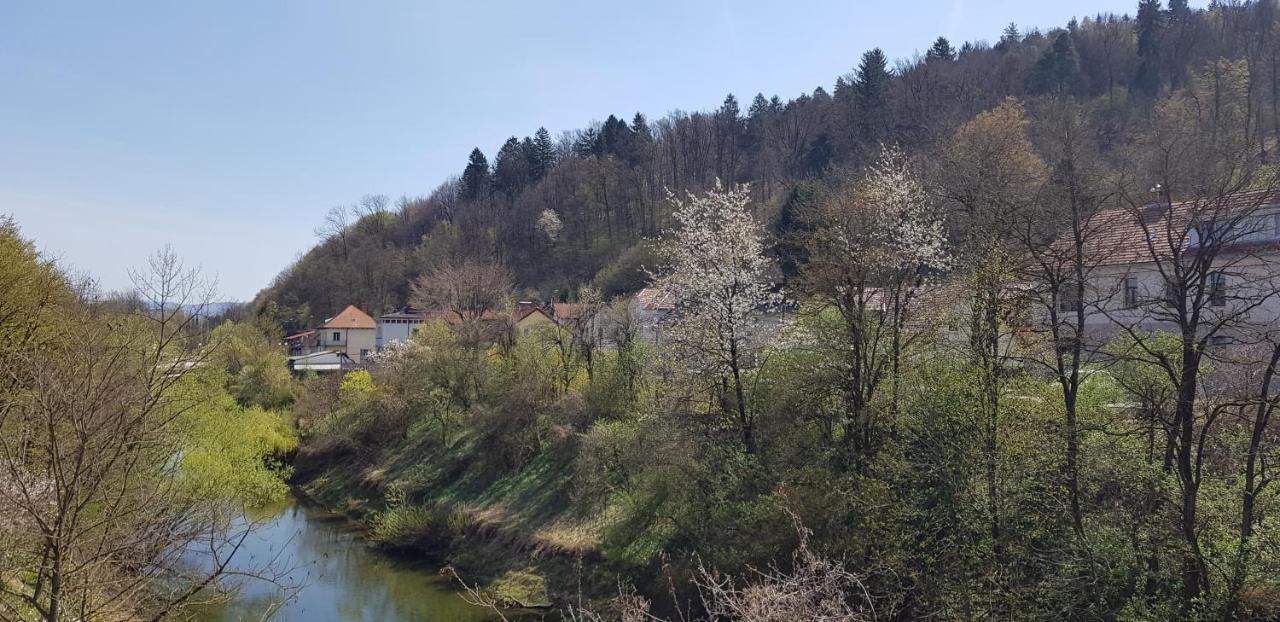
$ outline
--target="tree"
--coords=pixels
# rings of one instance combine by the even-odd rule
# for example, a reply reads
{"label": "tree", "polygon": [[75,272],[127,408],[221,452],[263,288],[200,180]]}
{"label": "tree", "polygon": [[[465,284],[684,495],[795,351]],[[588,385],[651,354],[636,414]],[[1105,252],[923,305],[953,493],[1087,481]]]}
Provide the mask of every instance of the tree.
{"label": "tree", "polygon": [[1164,28],[1164,14],[1161,8],[1160,0],[1140,0],[1135,25],[1137,36],[1137,50],[1139,65],[1134,80],[1135,89],[1148,96],[1154,96],[1162,87],[1161,64],[1161,40]]}
{"label": "tree", "polygon": [[892,76],[888,68],[887,58],[880,48],[875,48],[864,53],[856,72],[856,79],[853,86],[859,111],[861,115],[862,139],[873,145],[879,141],[887,127],[887,119],[889,88]]}
{"label": "tree", "polygon": [[496,312],[508,308],[512,295],[512,279],[508,271],[497,263],[466,260],[457,263],[435,268],[418,278],[412,285],[411,303],[419,309],[439,311],[449,314],[460,327],[464,343],[476,347],[495,337],[485,324]]}
{"label": "tree", "polygon": [[539,127],[532,141],[532,147],[528,152],[529,170],[532,180],[536,182],[544,178],[549,171],[553,168],[556,162],[556,155],[555,146],[548,131],[545,127]]}
{"label": "tree", "polygon": [[1028,89],[1035,93],[1073,92],[1078,72],[1078,61],[1072,41],[1072,35],[1065,31],[1056,36],[1054,41],[1037,62],[1028,78]]}
{"label": "tree", "polygon": [[461,197],[465,200],[475,200],[486,196],[490,183],[490,173],[487,159],[479,149],[475,148],[470,154],[468,163],[463,173],[461,183]]}
{"label": "tree", "polygon": [[881,425],[872,405],[886,377],[892,384],[891,412],[896,409],[899,372],[904,347],[909,340],[904,327],[916,305],[925,277],[948,267],[943,221],[922,183],[902,151],[893,146],[885,149],[877,163],[861,177],[823,199],[810,223],[812,231],[804,237],[807,261],[800,270],[804,290],[815,300],[816,325],[822,326],[821,315],[833,309],[839,316],[831,340],[820,334],[818,341],[838,364],[839,392],[845,406],[842,434],[845,450],[854,464],[865,464],[875,450]]}
{"label": "tree", "polygon": [[926,53],[926,61],[955,61],[956,53],[948,39],[940,35]]}
{"label": "tree", "polygon": [[[1199,498],[1210,439],[1222,409],[1205,398],[1204,370],[1216,355],[1213,346],[1223,339],[1248,340],[1262,328],[1251,323],[1251,313],[1280,294],[1273,260],[1256,255],[1244,242],[1265,223],[1255,217],[1271,201],[1276,181],[1256,159],[1249,137],[1249,75],[1246,63],[1223,60],[1208,64],[1194,79],[1191,92],[1176,94],[1159,103],[1151,124],[1136,142],[1131,158],[1134,178],[1122,195],[1132,220],[1142,229],[1144,254],[1156,276],[1155,283],[1133,301],[1136,312],[1108,311],[1108,316],[1133,344],[1128,356],[1160,369],[1174,397],[1173,411],[1161,416],[1171,443],[1170,460],[1179,484],[1179,533],[1181,537],[1182,606],[1186,612],[1210,589],[1209,568],[1201,542]],[[1153,327],[1174,335],[1173,353],[1162,347],[1149,334]],[[1146,190],[1154,180],[1155,197]]]}
{"label": "tree", "polygon": [[1004,478],[1000,468],[1001,397],[1011,358],[1009,329],[1017,310],[1012,291],[1006,286],[1012,279],[1014,266],[1015,222],[1035,201],[1047,171],[1026,135],[1027,120],[1024,107],[1012,97],[995,108],[981,114],[958,129],[939,158],[939,184],[944,197],[956,208],[951,231],[958,250],[959,277],[967,290],[968,355],[976,377],[977,408],[981,418],[985,458],[986,514],[994,567],[988,576],[999,577],[1006,562],[1002,493]]}
{"label": "tree", "polygon": [[[252,529],[236,522],[241,501],[236,487],[199,478],[197,467],[184,458],[202,450],[190,433],[193,413],[212,399],[194,377],[211,352],[198,344],[195,322],[210,290],[198,272],[186,271],[170,251],[154,254],[146,271],[131,273],[143,306],[123,312],[82,300],[67,300],[55,327],[60,338],[7,353],[0,364],[0,542],[0,615],[9,620],[161,619],[178,616],[181,606],[207,597],[205,590],[233,571],[228,564]],[[211,566],[190,567],[182,558],[202,551],[211,557]],[[233,413],[218,413],[214,427],[238,424]],[[231,469],[251,469],[265,457],[251,451],[250,464],[232,464]]]}
{"label": "tree", "polygon": [[755,412],[748,398],[745,375],[754,363],[753,354],[762,346],[755,313],[772,300],[766,275],[769,264],[763,253],[763,236],[761,228],[748,213],[749,188],[745,186],[725,188],[718,184],[703,195],[690,195],[683,199],[670,195],[677,227],[662,240],[661,248],[670,261],[669,268],[654,276],[654,286],[674,297],[676,306],[675,319],[668,335],[675,348],[687,357],[690,364],[716,376],[716,384],[726,379],[731,394],[721,398],[722,410],[736,419],[743,450],[749,454],[757,452],[758,442],[755,433]]}
{"label": "tree", "polygon": [[1048,103],[1036,128],[1050,167],[1046,185],[1038,194],[1043,198],[1020,216],[1022,229],[1015,235],[1026,251],[1025,259],[1015,272],[1031,286],[1025,294],[1042,319],[1039,325],[1047,342],[1031,361],[1047,368],[1061,389],[1063,417],[1063,485],[1066,490],[1072,525],[1078,535],[1083,535],[1084,523],[1080,489],[1080,447],[1082,434],[1079,415],[1084,368],[1096,360],[1098,336],[1089,333],[1087,317],[1115,293],[1110,284],[1098,286],[1100,269],[1110,258],[1109,249],[1099,244],[1108,222],[1094,217],[1112,197],[1105,167],[1089,155],[1097,149],[1091,142],[1095,129],[1082,108],[1067,99],[1058,99]]}
{"label": "tree", "polygon": [[529,180],[528,160],[518,140],[513,136],[506,141],[495,157],[492,180],[495,191],[505,196],[508,201],[514,201],[515,197],[523,190]]}
{"label": "tree", "polygon": [[995,47],[996,51],[1007,52],[1016,47],[1022,42],[1023,38],[1016,24],[1011,22],[1004,28],[1000,37]]}

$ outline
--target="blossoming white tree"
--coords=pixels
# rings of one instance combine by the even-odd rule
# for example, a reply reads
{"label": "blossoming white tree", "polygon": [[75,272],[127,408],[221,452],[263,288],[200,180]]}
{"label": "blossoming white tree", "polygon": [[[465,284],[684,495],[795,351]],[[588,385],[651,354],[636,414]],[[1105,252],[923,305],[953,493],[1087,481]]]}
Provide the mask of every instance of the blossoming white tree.
{"label": "blossoming white tree", "polygon": [[664,238],[660,247],[670,262],[667,270],[655,276],[655,286],[673,297],[676,305],[675,318],[666,336],[691,367],[716,377],[718,384],[729,389],[721,392],[720,404],[725,414],[735,417],[745,452],[752,453],[756,450],[755,414],[747,398],[743,375],[753,364],[754,353],[761,346],[755,311],[773,301],[767,276],[770,261],[764,256],[763,231],[746,209],[750,199],[749,187],[745,185],[725,188],[718,181],[712,190],[700,195],[689,194],[684,200],[669,193],[677,226]]}
{"label": "blossoming white tree", "polygon": [[896,403],[898,369],[903,349],[909,340],[902,328],[914,308],[926,275],[946,268],[949,263],[942,217],[904,153],[896,147],[885,147],[880,158],[865,174],[823,198],[812,216],[813,231],[804,240],[809,259],[802,270],[802,285],[814,301],[811,325],[817,332],[814,346],[837,349],[833,360],[844,408],[840,429],[843,441],[856,459],[872,451],[875,420],[869,406],[887,375],[891,381],[892,405]]}

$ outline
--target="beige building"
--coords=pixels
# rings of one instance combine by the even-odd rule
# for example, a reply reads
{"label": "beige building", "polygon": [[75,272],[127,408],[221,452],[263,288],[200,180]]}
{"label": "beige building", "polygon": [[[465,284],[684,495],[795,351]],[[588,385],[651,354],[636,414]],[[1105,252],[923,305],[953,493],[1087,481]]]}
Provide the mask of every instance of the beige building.
{"label": "beige building", "polygon": [[354,306],[349,306],[336,316],[327,320],[319,330],[319,350],[344,354],[356,363],[364,363],[370,355],[376,351],[377,324],[373,318]]}
{"label": "beige building", "polygon": [[[1061,297],[1057,304],[1059,312],[1071,312],[1080,307],[1086,312],[1086,330],[1096,337],[1106,338],[1122,331],[1122,327],[1150,331],[1175,329],[1176,296],[1187,297],[1186,308],[1200,308],[1202,326],[1221,325],[1224,329],[1214,341],[1231,342],[1237,333],[1273,329],[1280,320],[1280,231],[1280,197],[1259,193],[1242,193],[1214,201],[1190,201],[1151,205],[1137,210],[1118,208],[1097,213],[1086,225],[1089,238],[1086,244],[1089,267],[1084,300]],[[1205,284],[1179,293],[1172,290],[1170,283]],[[1214,243],[1206,245],[1201,238],[1214,234]],[[1174,276],[1178,271],[1191,276]]]}

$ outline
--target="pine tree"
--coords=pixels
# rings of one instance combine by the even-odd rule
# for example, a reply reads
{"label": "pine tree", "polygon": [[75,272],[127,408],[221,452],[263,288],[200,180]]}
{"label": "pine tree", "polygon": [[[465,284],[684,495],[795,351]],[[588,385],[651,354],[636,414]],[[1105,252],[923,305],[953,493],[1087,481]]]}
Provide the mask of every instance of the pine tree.
{"label": "pine tree", "polygon": [[631,131],[625,122],[619,119],[614,115],[610,115],[602,127],[599,139],[601,144],[597,152],[615,155],[623,159],[628,159],[631,143]]}
{"label": "pine tree", "polygon": [[463,200],[474,200],[486,195],[489,184],[489,168],[487,160],[482,151],[475,147],[470,155],[468,163],[463,173],[461,183],[461,191]]}
{"label": "pine tree", "polygon": [[532,147],[529,152],[529,164],[530,176],[534,181],[542,180],[555,164],[556,158],[556,149],[548,130],[544,127],[540,127],[535,134],[532,143]]}
{"label": "pine tree", "polygon": [[999,40],[994,49],[1002,52],[1006,52],[1021,43],[1022,37],[1020,32],[1016,24],[1012,22],[1005,27]]}
{"label": "pine tree", "polygon": [[955,52],[947,38],[939,36],[926,54],[926,61],[950,61],[955,59]]}
{"label": "pine tree", "polygon": [[600,132],[594,127],[590,127],[579,132],[573,144],[573,150],[576,155],[583,158],[587,158],[602,155],[601,148],[603,143],[600,139]]}
{"label": "pine tree", "polygon": [[1140,0],[1135,27],[1137,35],[1137,51],[1139,59],[1139,66],[1134,81],[1135,90],[1152,97],[1159,91],[1162,84],[1162,78],[1160,74],[1161,58],[1161,36],[1164,29],[1164,16],[1161,6],[1160,0]]}
{"label": "pine tree", "polygon": [[1028,88],[1035,93],[1071,92],[1080,68],[1070,32],[1062,32],[1055,38],[1053,43],[1037,62],[1028,77]]}
{"label": "pine tree", "polygon": [[528,163],[524,152],[521,148],[520,141],[513,136],[506,141],[495,157],[493,172],[493,185],[495,190],[510,199],[514,199],[523,189],[529,179]]}
{"label": "pine tree", "polygon": [[887,58],[880,48],[874,48],[864,54],[856,73],[856,80],[854,85],[857,107],[861,113],[859,121],[862,138],[869,144],[874,144],[882,138],[887,123],[886,118],[888,106],[888,92],[892,77],[889,71]]}

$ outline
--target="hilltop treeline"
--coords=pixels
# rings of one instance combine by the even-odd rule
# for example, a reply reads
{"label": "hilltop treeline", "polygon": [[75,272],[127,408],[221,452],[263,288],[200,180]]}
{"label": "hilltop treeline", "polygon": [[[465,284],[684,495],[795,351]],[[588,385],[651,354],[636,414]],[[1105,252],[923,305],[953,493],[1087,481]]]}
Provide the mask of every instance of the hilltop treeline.
{"label": "hilltop treeline", "polygon": [[[496,259],[510,268],[521,287],[544,298],[568,299],[579,285],[593,281],[608,295],[632,291],[644,281],[639,267],[648,259],[643,241],[667,227],[670,209],[665,192],[706,189],[716,180],[751,183],[756,216],[782,235],[796,223],[795,213],[809,186],[871,163],[883,144],[895,143],[911,154],[933,154],[960,124],[1012,95],[1033,103],[1039,98],[1068,96],[1088,104],[1098,136],[1091,147],[1104,153],[1124,142],[1164,95],[1186,86],[1193,72],[1217,58],[1241,60],[1248,65],[1248,132],[1261,158],[1269,158],[1280,133],[1280,63],[1275,2],[1213,2],[1207,9],[1192,9],[1185,0],[1142,0],[1134,15],[1102,14],[1045,31],[1008,25],[996,41],[955,44],[940,37],[923,54],[893,63],[879,48],[866,52],[850,73],[838,77],[831,91],[823,86],[789,99],[758,94],[746,102],[730,94],[716,111],[672,112],[661,119],[615,115],[554,139],[544,127],[524,138],[512,137],[492,151],[472,150],[461,176],[446,181],[424,198],[389,199],[376,195],[330,211],[317,232],[322,241],[279,275],[258,297],[258,305],[288,327],[328,316],[352,302],[375,312],[406,303],[410,280],[433,265],[461,258]],[[1034,121],[1038,107],[1028,107]]]}

